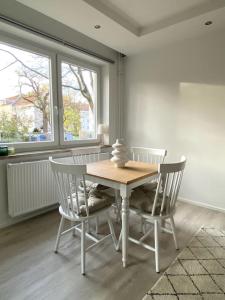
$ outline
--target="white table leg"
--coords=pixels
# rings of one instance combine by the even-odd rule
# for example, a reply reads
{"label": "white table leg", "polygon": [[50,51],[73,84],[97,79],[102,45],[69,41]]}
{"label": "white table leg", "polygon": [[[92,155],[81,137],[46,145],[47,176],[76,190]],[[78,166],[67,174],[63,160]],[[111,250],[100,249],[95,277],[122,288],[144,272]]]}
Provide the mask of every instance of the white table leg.
{"label": "white table leg", "polygon": [[119,223],[121,222],[121,202],[120,191],[118,190],[114,190],[115,197],[115,201],[116,209],[115,207],[116,218],[116,222]]}
{"label": "white table leg", "polygon": [[129,197],[127,196],[122,196],[122,259],[123,267],[126,267],[127,263],[128,242],[129,228]]}

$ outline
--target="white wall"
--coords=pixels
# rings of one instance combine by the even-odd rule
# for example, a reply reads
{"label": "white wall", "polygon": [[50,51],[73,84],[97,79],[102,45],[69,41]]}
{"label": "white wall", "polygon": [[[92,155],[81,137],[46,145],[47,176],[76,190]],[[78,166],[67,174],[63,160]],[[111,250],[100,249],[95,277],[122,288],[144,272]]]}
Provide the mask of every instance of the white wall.
{"label": "white wall", "polygon": [[125,66],[125,109],[124,113],[125,119],[125,137],[129,145],[167,148],[169,152],[168,160],[174,160],[183,154],[187,156],[188,162],[180,196],[187,199],[225,209],[225,37],[225,32],[216,33],[200,38],[186,41],[127,58]]}

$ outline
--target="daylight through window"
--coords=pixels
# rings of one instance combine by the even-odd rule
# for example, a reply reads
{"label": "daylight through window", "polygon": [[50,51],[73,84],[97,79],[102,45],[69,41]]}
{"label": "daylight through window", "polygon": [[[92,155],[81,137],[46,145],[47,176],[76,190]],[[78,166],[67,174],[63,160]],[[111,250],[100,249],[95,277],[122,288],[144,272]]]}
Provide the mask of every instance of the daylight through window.
{"label": "daylight through window", "polygon": [[36,142],[54,141],[52,118],[52,109],[50,61],[49,57],[27,51],[0,43],[0,81],[1,85],[0,92],[0,143],[7,143]]}
{"label": "daylight through window", "polygon": [[96,141],[97,137],[96,131],[97,123],[97,107],[99,71],[97,67],[90,64],[77,62],[73,57],[58,56],[56,52],[38,49],[32,46],[24,48],[10,43],[0,42],[0,144],[13,144],[19,147],[32,147],[48,145],[67,144],[90,142]]}
{"label": "daylight through window", "polygon": [[62,93],[64,113],[63,118],[64,137],[64,141],[72,141],[82,139],[91,139],[95,138],[96,130],[96,107],[97,85],[97,75],[94,71],[87,69],[81,67],[70,63],[62,62],[61,65]]}

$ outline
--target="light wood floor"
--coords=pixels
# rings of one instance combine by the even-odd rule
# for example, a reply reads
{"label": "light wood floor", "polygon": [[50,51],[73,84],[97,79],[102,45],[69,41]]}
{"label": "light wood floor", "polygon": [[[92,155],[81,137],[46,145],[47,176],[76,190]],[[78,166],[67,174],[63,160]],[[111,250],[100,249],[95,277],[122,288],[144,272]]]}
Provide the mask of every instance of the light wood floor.
{"label": "light wood floor", "polygon": [[[121,263],[121,253],[115,251],[110,239],[87,254],[87,276],[80,275],[80,241],[78,237],[72,237],[70,234],[64,237],[58,254],[54,254],[53,250],[59,219],[58,211],[54,211],[0,231],[0,300],[19,299],[46,299],[50,300],[65,299],[85,300],[95,299],[101,300],[105,299],[109,300],[114,299],[120,300],[125,299],[132,300],[141,299],[145,293],[153,285],[160,275],[155,273],[154,254],[134,244],[129,244],[129,266],[123,270]],[[225,228],[225,214],[186,204],[179,203],[175,219],[178,232],[178,238],[181,250],[188,242],[194,232],[202,225],[212,225],[219,228]],[[163,272],[178,254],[173,245],[172,236],[162,233],[160,239],[160,259],[161,271]],[[137,220],[132,218],[131,231],[138,232]],[[102,232],[107,229],[102,225]]]}

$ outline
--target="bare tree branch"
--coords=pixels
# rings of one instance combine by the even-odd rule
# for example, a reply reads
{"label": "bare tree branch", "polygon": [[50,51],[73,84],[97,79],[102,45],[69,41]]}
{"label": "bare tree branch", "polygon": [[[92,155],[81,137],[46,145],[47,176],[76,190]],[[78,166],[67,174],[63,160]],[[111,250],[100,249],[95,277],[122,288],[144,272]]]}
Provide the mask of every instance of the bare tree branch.
{"label": "bare tree branch", "polygon": [[23,84],[21,84],[20,87],[20,97],[27,101],[28,102],[32,104],[38,109],[39,109],[38,105],[36,105],[34,101],[24,95],[22,91]]}
{"label": "bare tree branch", "polygon": [[75,71],[71,65],[69,65],[69,67],[71,71],[75,76],[77,80],[80,90],[81,94],[86,98],[88,102],[92,112],[93,112],[94,107],[92,98],[87,87],[83,77],[83,75],[81,70],[78,66],[78,73]]}
{"label": "bare tree branch", "polygon": [[61,74],[63,79],[65,77],[71,72],[71,71],[72,70],[69,70],[63,74]]}
{"label": "bare tree branch", "polygon": [[40,76],[45,77],[43,78],[49,79],[48,76],[47,76],[44,74],[43,74],[36,70],[31,68],[25,64],[15,55],[9,51],[4,49],[0,49],[0,51],[2,51],[9,54],[24,67],[37,74]]}
{"label": "bare tree branch", "polygon": [[[49,94],[50,94],[48,88],[47,91],[46,91],[39,81],[37,81],[35,77],[29,76],[31,75],[29,71],[27,73],[26,69],[22,69],[20,73],[18,73],[19,75],[19,82],[20,94],[21,98],[30,103],[36,108],[42,112],[43,124],[43,130],[46,134],[48,130],[49,114],[49,110],[48,106],[49,104],[48,100]],[[33,91],[26,94],[23,93],[23,87],[25,86],[29,86],[32,90]],[[20,80],[24,78],[24,80]],[[26,80],[26,82],[22,81]]]}
{"label": "bare tree branch", "polygon": [[79,88],[75,88],[75,87],[70,85],[62,84],[62,87],[69,88],[70,88],[76,91],[80,91],[80,89]]}
{"label": "bare tree branch", "polygon": [[6,69],[17,62],[16,59],[15,61],[9,64],[1,69],[0,70],[1,71],[5,70]]}
{"label": "bare tree branch", "polygon": [[91,72],[89,72],[90,76],[90,79],[92,90],[94,89],[94,84],[93,73]]}
{"label": "bare tree branch", "polygon": [[23,70],[21,71],[23,72],[18,74],[20,78],[24,78],[30,82],[30,84],[26,83],[23,83],[23,85],[25,85],[29,86],[33,89],[36,94],[38,93],[38,85],[32,77],[30,76],[29,75],[25,70]]}
{"label": "bare tree branch", "polygon": [[78,67],[78,74],[82,83],[83,87],[82,93],[87,100],[88,100],[91,110],[93,111],[94,107],[93,106],[93,101],[91,95],[87,86],[84,80],[82,71],[80,67]]}

